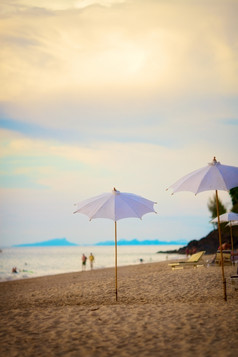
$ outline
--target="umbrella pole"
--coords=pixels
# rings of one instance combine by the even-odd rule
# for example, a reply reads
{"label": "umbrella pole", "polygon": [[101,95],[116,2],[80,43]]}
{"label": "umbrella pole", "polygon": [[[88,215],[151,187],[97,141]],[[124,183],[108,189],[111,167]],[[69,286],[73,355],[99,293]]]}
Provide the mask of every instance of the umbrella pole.
{"label": "umbrella pole", "polygon": [[115,220],[115,287],[116,301],[118,300],[117,289],[117,223]]}
{"label": "umbrella pole", "polygon": [[232,258],[232,264],[234,264],[234,256],[233,245],[233,241],[232,228],[231,221],[230,223],[230,230],[231,240],[231,244]]}
{"label": "umbrella pole", "polygon": [[222,277],[223,281],[224,297],[224,300],[227,301],[226,286],[226,282],[224,274],[224,265],[223,254],[222,247],[221,234],[220,223],[219,210],[218,197],[218,193],[216,189],[216,205],[217,209],[218,225],[219,243],[220,247],[221,261]]}

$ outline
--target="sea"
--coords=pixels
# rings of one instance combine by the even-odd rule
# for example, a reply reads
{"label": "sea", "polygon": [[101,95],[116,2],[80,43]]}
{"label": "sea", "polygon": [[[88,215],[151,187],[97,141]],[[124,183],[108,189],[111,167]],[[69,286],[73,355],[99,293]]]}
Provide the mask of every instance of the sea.
{"label": "sea", "polygon": [[[73,272],[78,272],[82,270],[82,262],[81,258],[83,253],[88,257],[91,252],[95,258],[93,269],[100,269],[115,266],[115,246],[74,246],[72,247],[20,247],[2,248],[0,254],[0,282],[12,280],[32,278],[42,276]],[[177,250],[182,246],[174,245],[139,245],[135,246],[117,246],[117,266],[123,266],[156,262],[181,258],[180,254],[167,254],[166,251]],[[89,260],[87,260],[86,266],[86,270],[90,270]],[[17,273],[12,273],[12,267],[16,267]],[[165,253],[156,253],[160,251]]]}

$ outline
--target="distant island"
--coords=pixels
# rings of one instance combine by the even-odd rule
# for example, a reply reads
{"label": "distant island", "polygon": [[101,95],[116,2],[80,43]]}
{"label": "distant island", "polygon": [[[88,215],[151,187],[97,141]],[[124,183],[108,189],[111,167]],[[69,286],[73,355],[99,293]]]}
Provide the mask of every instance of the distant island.
{"label": "distant island", "polygon": [[[55,238],[57,239],[53,239],[45,241],[34,243],[29,243],[23,244],[13,245],[13,247],[50,247],[77,246],[113,246],[115,243],[112,239],[112,241],[108,241],[100,242],[93,244],[78,244],[70,242],[65,238]],[[117,242],[118,246],[124,246],[147,245],[183,245],[188,243],[187,241],[181,240],[166,242],[168,241],[150,240],[144,240],[140,241],[136,239],[128,240],[122,239]]]}
{"label": "distant island", "polygon": [[[171,241],[160,241],[156,239],[157,240],[144,240],[140,241],[136,239],[130,240],[120,239],[122,240],[118,240],[117,245],[121,246],[144,245],[183,245],[188,243],[188,242],[183,240]],[[103,242],[100,242],[95,244],[95,246],[111,246],[115,244],[115,242],[113,241],[107,241]]]}
{"label": "distant island", "polygon": [[[219,246],[218,233],[217,229],[210,232],[207,236],[202,238],[199,240],[193,240],[189,241],[183,240],[170,241],[150,240],[140,240],[136,239],[128,240],[123,239],[119,240],[117,244],[120,246],[143,246],[155,245],[159,246],[164,245],[170,246],[174,245],[183,246],[178,249],[174,250],[163,251],[159,251],[156,253],[168,253],[185,254],[187,248],[189,249],[196,248],[197,251],[205,250],[207,254],[212,254],[216,252]],[[35,243],[31,243],[14,245],[11,247],[56,247],[91,246],[114,246],[115,243],[114,240],[109,241],[105,241],[92,244],[79,244],[73,243],[69,241],[65,238],[57,238],[49,240]],[[222,242],[230,242],[230,231],[229,227],[222,228]],[[232,232],[233,230],[233,235],[234,249],[238,249],[238,226],[234,226]]]}
{"label": "distant island", "polygon": [[55,239],[49,240],[35,243],[31,243],[23,244],[13,245],[13,247],[43,247],[60,246],[78,246],[77,244],[70,242],[65,238],[57,238]]}

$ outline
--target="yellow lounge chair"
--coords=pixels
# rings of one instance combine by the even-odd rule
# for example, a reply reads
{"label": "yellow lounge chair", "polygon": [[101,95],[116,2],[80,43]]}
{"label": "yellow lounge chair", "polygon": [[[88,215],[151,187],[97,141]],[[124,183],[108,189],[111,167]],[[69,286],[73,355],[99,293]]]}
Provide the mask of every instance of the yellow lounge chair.
{"label": "yellow lounge chair", "polygon": [[201,251],[199,252],[194,254],[186,261],[182,261],[175,263],[173,263],[167,264],[172,267],[172,270],[177,269],[182,269],[186,267],[192,267],[196,268],[199,266],[203,266],[204,264],[202,260],[202,258],[205,253],[205,251]]}
{"label": "yellow lounge chair", "polygon": [[[224,250],[223,253],[223,261],[224,265],[232,265],[231,256],[231,251],[229,250]],[[215,264],[220,265],[221,265],[221,255],[220,251],[217,251],[215,259]]]}

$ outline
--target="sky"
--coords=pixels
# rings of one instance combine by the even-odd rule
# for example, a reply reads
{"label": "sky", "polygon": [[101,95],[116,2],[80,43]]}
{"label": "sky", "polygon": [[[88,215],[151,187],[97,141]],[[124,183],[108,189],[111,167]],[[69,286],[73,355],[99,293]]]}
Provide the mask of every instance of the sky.
{"label": "sky", "polygon": [[[110,191],[115,187],[120,191],[134,193],[156,202],[156,214],[147,214],[140,220],[129,218],[118,222],[118,239],[156,239],[170,241],[200,239],[212,230],[207,203],[213,192],[204,192],[196,196],[188,191],[172,195],[166,189],[181,177],[210,163],[215,155],[222,164],[238,166],[238,43],[237,0],[41,0],[2,0],[0,6],[0,191],[0,246],[8,246],[65,237],[70,241],[79,244],[91,244],[114,239],[114,222],[104,219],[90,221],[85,215],[73,214],[76,202]],[[220,198],[229,210],[231,202],[228,192],[219,192]]]}

